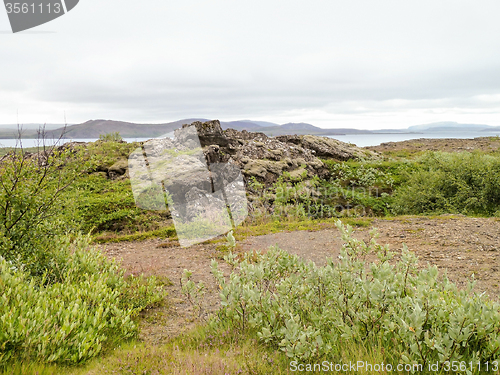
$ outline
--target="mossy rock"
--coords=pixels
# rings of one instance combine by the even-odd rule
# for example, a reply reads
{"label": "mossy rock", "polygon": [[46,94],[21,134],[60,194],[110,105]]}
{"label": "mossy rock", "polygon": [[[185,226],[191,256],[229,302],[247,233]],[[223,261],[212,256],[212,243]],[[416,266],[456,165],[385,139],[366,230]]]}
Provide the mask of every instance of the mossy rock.
{"label": "mossy rock", "polygon": [[108,172],[113,172],[119,175],[121,175],[125,174],[128,168],[128,160],[126,159],[120,159],[108,168]]}
{"label": "mossy rock", "polygon": [[244,167],[243,173],[248,176],[252,176],[265,178],[268,172],[277,176],[281,175],[283,171],[288,167],[288,163],[284,160],[277,161],[267,160],[263,160],[260,159],[256,160],[252,160],[248,161]]}
{"label": "mossy rock", "polygon": [[298,169],[288,172],[290,177],[290,180],[293,181],[300,181],[307,177],[308,172],[307,171],[305,168],[298,168]]}

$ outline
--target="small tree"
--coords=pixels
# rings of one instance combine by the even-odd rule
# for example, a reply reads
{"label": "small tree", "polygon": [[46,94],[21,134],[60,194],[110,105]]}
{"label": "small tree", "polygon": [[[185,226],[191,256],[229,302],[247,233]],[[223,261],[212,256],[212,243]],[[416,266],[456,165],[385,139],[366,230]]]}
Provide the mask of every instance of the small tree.
{"label": "small tree", "polygon": [[100,134],[99,136],[99,140],[103,142],[122,142],[123,140],[119,132],[111,132],[113,133]]}
{"label": "small tree", "polygon": [[71,150],[59,145],[63,135],[51,145],[47,145],[45,130],[41,128],[38,134],[38,147],[34,153],[25,152],[22,145],[20,128],[16,147],[0,159],[0,255],[16,268],[23,268],[34,276],[40,276],[49,268],[52,261],[50,254],[57,236],[67,231],[62,219],[64,212],[61,199],[61,193],[73,181],[76,171],[68,171],[62,167],[70,156]]}

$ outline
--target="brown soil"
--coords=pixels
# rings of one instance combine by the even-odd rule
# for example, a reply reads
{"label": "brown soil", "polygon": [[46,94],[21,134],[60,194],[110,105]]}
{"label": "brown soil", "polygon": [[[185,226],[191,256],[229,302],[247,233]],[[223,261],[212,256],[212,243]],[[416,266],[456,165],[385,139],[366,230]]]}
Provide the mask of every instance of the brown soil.
{"label": "brown soil", "polygon": [[[156,239],[137,242],[100,245],[101,250],[107,255],[121,260],[128,273],[137,273],[153,274],[168,277],[173,283],[167,287],[169,295],[167,305],[147,312],[141,328],[141,338],[149,342],[158,343],[175,336],[204,319],[218,308],[218,286],[213,280],[210,270],[210,262],[212,258],[217,257],[221,269],[228,275],[230,271],[229,266],[220,259],[220,253],[216,251],[216,244],[203,244],[181,249],[177,243]],[[454,215],[434,218],[418,217],[400,217],[396,219],[375,219],[372,226],[378,228],[380,235],[377,241],[381,244],[389,244],[390,250],[397,251],[401,249],[404,242],[419,257],[421,266],[429,264],[435,265],[442,271],[446,270],[450,279],[463,288],[473,273],[477,282],[476,291],[485,292],[494,299],[498,299],[500,279],[500,220],[495,218],[471,218]],[[307,231],[285,232],[248,238],[238,244],[238,251],[265,250],[275,244],[287,251],[313,261],[320,266],[324,262],[326,257],[337,257],[342,243],[337,229],[324,229],[316,231]],[[192,307],[180,290],[180,279],[184,269],[192,269],[194,282],[201,281],[207,286],[200,318],[194,315]],[[354,231],[357,238],[368,239],[370,228],[359,228]]]}
{"label": "brown soil", "polygon": [[423,138],[397,142],[391,142],[383,143],[378,146],[374,146],[366,147],[366,149],[379,152],[390,152],[405,151],[412,153],[428,150],[438,151],[455,152],[480,150],[486,152],[498,151],[500,148],[500,138],[494,137],[478,137],[480,138],[468,139],[454,139],[450,138],[444,139],[427,139]]}

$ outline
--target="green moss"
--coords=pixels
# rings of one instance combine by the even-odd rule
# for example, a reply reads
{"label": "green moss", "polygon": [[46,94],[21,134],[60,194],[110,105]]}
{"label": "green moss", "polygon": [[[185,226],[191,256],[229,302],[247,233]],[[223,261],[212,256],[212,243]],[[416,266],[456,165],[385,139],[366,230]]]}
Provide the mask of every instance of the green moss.
{"label": "green moss", "polygon": [[172,225],[171,227],[163,228],[151,231],[144,232],[125,235],[108,234],[100,235],[94,237],[93,242],[98,243],[109,243],[139,241],[145,240],[151,238],[169,238],[176,239],[176,233],[175,229]]}
{"label": "green moss", "polygon": [[307,177],[307,171],[305,168],[301,167],[288,173],[288,175],[291,181],[301,181],[305,178]]}

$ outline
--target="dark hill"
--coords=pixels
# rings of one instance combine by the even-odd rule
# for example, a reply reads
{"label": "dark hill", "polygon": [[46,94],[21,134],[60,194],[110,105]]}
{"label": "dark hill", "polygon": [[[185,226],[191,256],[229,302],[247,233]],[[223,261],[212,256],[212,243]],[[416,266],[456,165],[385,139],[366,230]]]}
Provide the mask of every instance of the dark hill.
{"label": "dark hill", "polygon": [[292,130],[307,130],[320,131],[324,131],[324,129],[319,128],[313,125],[305,123],[287,123],[282,125],[281,124],[281,129]]}
{"label": "dark hill", "polygon": [[[184,123],[190,123],[196,121],[204,121],[204,119],[187,119],[163,124],[141,124],[109,120],[90,120],[84,123],[70,126],[67,127],[64,134],[64,138],[71,138],[75,139],[82,138],[97,138],[102,134],[117,132],[124,138],[150,137],[152,138],[161,136],[174,130],[181,127]],[[47,132],[50,137],[58,137],[65,129],[62,128]]]}
{"label": "dark hill", "polygon": [[[164,135],[171,132],[185,124],[189,124],[195,121],[199,121],[203,122],[208,120],[204,119],[191,118],[162,124],[140,124],[121,121],[105,120],[90,120],[84,123],[69,126],[65,129],[64,138],[70,138],[74,139],[85,138],[97,138],[102,134],[117,132],[124,138],[152,138]],[[324,129],[305,123],[288,123],[283,125],[263,126],[271,123],[259,121],[243,120],[239,121],[220,122],[222,129],[232,128],[240,131],[245,130],[255,132],[261,132],[271,136],[296,134],[299,135],[322,135],[345,134],[345,128],[340,131],[337,129]],[[65,128],[60,128],[47,132],[49,137],[59,137]]]}

